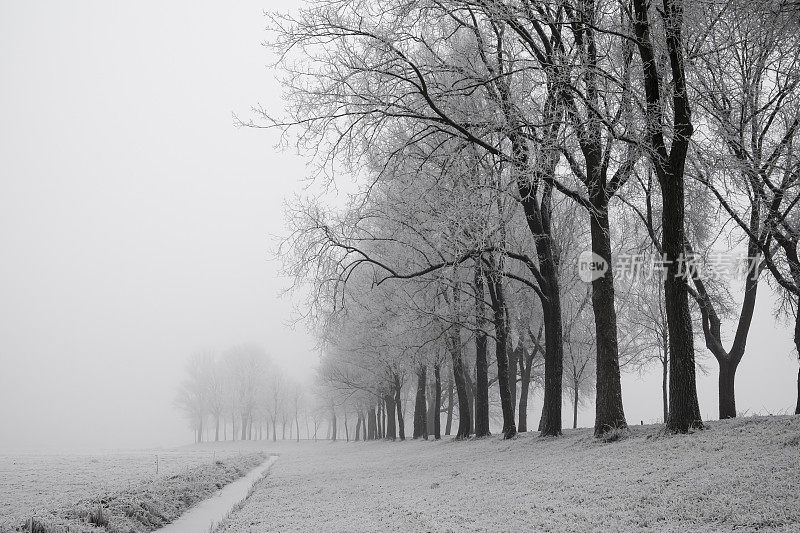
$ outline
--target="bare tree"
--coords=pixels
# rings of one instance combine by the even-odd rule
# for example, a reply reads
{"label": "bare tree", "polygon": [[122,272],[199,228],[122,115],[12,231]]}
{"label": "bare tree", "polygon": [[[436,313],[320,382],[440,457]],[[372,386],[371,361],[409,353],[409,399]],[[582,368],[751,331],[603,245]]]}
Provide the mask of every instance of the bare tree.
{"label": "bare tree", "polygon": [[[442,37],[451,33],[422,23],[427,20],[459,25],[460,18],[445,10],[442,17],[418,17],[419,9],[427,11],[444,9],[437,3],[383,5],[378,16],[368,3],[345,0],[303,12],[297,17],[273,17],[272,24],[277,33],[275,43],[279,49],[299,51],[311,55],[313,70],[289,67],[293,79],[286,84],[292,89],[298,105],[291,107],[288,121],[275,121],[266,116],[270,124],[299,127],[301,141],[320,146],[319,141],[329,139],[331,150],[323,159],[330,162],[341,154],[351,161],[363,157],[364,147],[377,137],[375,133],[389,130],[410,132],[406,144],[413,145],[433,140],[438,152],[459,145],[477,147],[485,153],[512,163],[511,175],[536,247],[538,263],[528,262],[547,297],[546,358],[548,365],[543,433],[554,434],[560,433],[561,359],[561,327],[557,276],[550,239],[550,203],[552,195],[552,181],[545,183],[540,173],[552,172],[555,161],[553,148],[548,148],[542,156],[553,163],[544,167],[536,163],[526,137],[514,134],[515,126],[496,125],[491,117],[505,105],[490,81],[496,78],[478,60],[471,63],[480,71],[470,71],[470,63],[463,61],[465,51],[478,59],[473,29],[464,26],[457,29],[462,43],[472,42],[470,52],[465,48],[448,58],[445,49],[454,50]],[[453,91],[461,82],[452,75],[462,75],[464,90]],[[463,5],[464,14],[469,21],[471,6]],[[490,24],[483,24],[482,31],[493,32]],[[484,116],[486,120],[472,121],[475,116]],[[428,53],[440,47],[443,54]],[[510,146],[505,146],[510,134],[513,138]],[[442,143],[441,136],[452,141]],[[512,421],[507,421],[509,435]],[[325,51],[319,45],[324,39]],[[416,34],[406,33],[411,28]]]}
{"label": "bare tree", "polygon": [[[277,422],[280,416],[285,419],[286,401],[285,393],[286,383],[285,379],[282,373],[277,369],[272,371],[269,377],[269,382],[268,393],[266,398],[267,404],[267,411],[271,420],[272,436],[273,441],[277,441]],[[284,423],[284,434],[285,432],[285,421]]]}
{"label": "bare tree", "polygon": [[693,14],[698,26],[690,47],[692,66],[689,70],[690,87],[694,89],[704,125],[699,131],[703,140],[697,140],[692,163],[692,172],[720,201],[726,213],[732,212],[744,231],[748,261],[744,267],[745,271],[742,303],[737,318],[735,335],[729,349],[725,349],[720,313],[701,274],[693,278],[698,293],[706,345],[719,363],[719,418],[736,417],[734,380],[737,368],[744,354],[754,310],[760,274],[765,265],[762,259],[765,250],[774,269],[783,268],[770,251],[775,241],[791,262],[796,256],[792,242],[794,230],[786,231],[784,222],[792,210],[791,199],[797,180],[792,170],[797,161],[792,152],[800,121],[799,107],[800,55],[796,20],[768,4],[728,0],[723,2],[698,5]]}
{"label": "bare tree", "polygon": [[182,382],[179,388],[175,403],[185,414],[195,434],[195,443],[203,442],[204,419],[209,415],[209,389],[208,385],[209,371],[209,365],[213,363],[213,355],[201,352],[190,357],[187,361],[185,368],[187,376]]}
{"label": "bare tree", "polygon": [[231,376],[231,383],[235,386],[236,396],[236,404],[239,410],[240,428],[240,436],[241,440],[251,439],[253,418],[260,399],[263,395],[266,385],[266,379],[269,363],[268,355],[260,346],[252,344],[242,344],[232,348],[225,352],[224,358]]}
{"label": "bare tree", "polygon": [[[680,272],[685,259],[685,168],[690,139],[694,129],[691,116],[691,107],[686,85],[683,31],[683,13],[684,5],[682,0],[663,0],[663,28],[652,22],[649,3],[645,0],[634,0],[633,27],[642,68],[642,77],[636,81],[644,91],[646,100],[645,117],[647,132],[647,151],[661,189],[662,247],[668,266],[664,284],[666,313],[669,332],[670,354],[670,406],[667,426],[671,431],[681,432],[703,427],[697,397],[695,372],[694,347],[687,277]],[[665,72],[659,69],[655,49],[656,43],[665,48],[669,59],[669,69]],[[664,110],[664,95],[671,95],[672,121],[668,127]],[[671,137],[668,148],[667,137]]]}

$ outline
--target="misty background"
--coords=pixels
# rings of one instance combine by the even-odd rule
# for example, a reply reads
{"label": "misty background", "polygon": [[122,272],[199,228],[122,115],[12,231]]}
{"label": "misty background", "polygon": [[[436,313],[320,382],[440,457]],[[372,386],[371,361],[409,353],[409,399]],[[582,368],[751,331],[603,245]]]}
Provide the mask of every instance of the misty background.
{"label": "misty background", "polygon": [[[192,442],[192,432],[173,402],[187,357],[198,350],[226,348],[246,341],[262,344],[277,364],[296,380],[310,380],[317,357],[312,337],[301,327],[288,326],[297,302],[279,295],[291,282],[279,276],[280,263],[271,258],[283,233],[283,201],[303,192],[303,159],[274,148],[278,136],[269,131],[234,128],[232,112],[248,119],[251,105],[282,106],[268,51],[259,44],[266,38],[263,9],[292,9],[293,1],[254,2],[8,2],[0,4],[0,358],[0,449],[82,449],[169,446]],[[774,298],[764,283],[758,300],[747,352],[737,372],[737,406],[742,412],[785,413],[795,404],[797,363],[788,326],[773,319]],[[630,424],[654,422],[661,418],[660,374],[655,365],[647,376],[623,375],[624,408]],[[703,418],[714,419],[717,413],[717,364],[708,358],[709,375],[699,375],[698,391]],[[592,425],[594,406],[581,409],[579,425]],[[531,409],[538,421],[539,398],[533,397]]]}

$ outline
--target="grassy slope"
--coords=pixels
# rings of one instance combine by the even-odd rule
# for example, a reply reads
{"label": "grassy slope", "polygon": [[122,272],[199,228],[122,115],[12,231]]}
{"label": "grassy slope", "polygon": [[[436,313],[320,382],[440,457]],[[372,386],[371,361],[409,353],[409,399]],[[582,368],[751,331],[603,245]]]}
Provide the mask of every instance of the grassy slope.
{"label": "grassy slope", "polygon": [[634,427],[631,438],[608,444],[596,443],[589,430],[568,431],[561,439],[542,439],[528,434],[506,442],[493,438],[470,442],[341,443],[285,443],[280,460],[242,508],[231,516],[220,530],[226,533],[277,531],[593,531],[709,531],[800,530],[800,416],[790,417],[747,418],[710,424],[712,429],[693,434],[664,436],[655,426]]}
{"label": "grassy slope", "polygon": [[[21,521],[35,513],[59,508],[96,495],[117,492],[170,476],[196,466],[211,464],[217,459],[225,459],[239,454],[239,449],[233,446],[218,450],[205,447],[192,446],[169,450],[161,450],[71,454],[46,454],[36,453],[14,454],[0,454],[0,526]],[[156,474],[156,455],[158,459],[158,474]]]}
{"label": "grassy slope", "polygon": [[[194,504],[210,496],[223,486],[241,477],[248,471],[264,461],[265,456],[253,453],[244,455],[233,455],[212,462],[191,467],[173,474],[159,477],[119,491],[100,493],[93,497],[71,502],[46,512],[34,512],[34,530],[44,533],[80,532],[93,533],[148,533],[173,521]],[[20,519],[0,524],[0,533],[8,531],[27,531],[28,527]],[[101,509],[104,520],[87,523],[87,516]]]}

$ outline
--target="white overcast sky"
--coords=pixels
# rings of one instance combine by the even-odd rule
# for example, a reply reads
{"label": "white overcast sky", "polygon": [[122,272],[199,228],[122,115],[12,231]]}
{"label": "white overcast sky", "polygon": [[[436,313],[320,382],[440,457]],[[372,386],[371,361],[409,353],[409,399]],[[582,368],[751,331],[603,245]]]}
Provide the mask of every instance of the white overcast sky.
{"label": "white overcast sky", "polygon": [[[264,131],[234,129],[231,113],[248,116],[250,105],[281,106],[264,41],[264,9],[290,8],[293,2],[207,2],[9,1],[0,2],[0,449],[137,447],[181,444],[192,436],[172,402],[185,358],[197,349],[226,347],[244,341],[258,341],[294,377],[308,375],[316,360],[312,341],[302,328],[286,327],[294,303],[277,295],[288,283],[276,276],[279,265],[269,259],[275,236],[283,234],[282,203],[302,188],[303,166],[299,158],[274,150],[275,137]],[[794,406],[797,365],[787,326],[773,324],[770,299],[759,300],[754,327],[737,382],[739,410],[779,412]],[[660,419],[660,378],[655,371],[646,377],[625,376],[623,394],[630,423]],[[716,363],[709,359],[710,376],[700,377],[701,410],[705,418],[717,415]],[[594,408],[583,409],[579,423],[591,426]],[[571,418],[565,401],[565,423]]]}

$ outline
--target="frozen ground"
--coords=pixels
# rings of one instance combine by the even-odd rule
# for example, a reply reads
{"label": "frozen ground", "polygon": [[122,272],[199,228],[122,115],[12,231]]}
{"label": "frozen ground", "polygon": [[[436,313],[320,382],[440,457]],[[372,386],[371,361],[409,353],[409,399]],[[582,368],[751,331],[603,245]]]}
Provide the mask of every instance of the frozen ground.
{"label": "frozen ground", "polygon": [[[0,530],[16,526],[29,517],[74,504],[78,501],[130,489],[195,468],[213,464],[215,460],[232,458],[251,451],[232,445],[222,449],[184,448],[173,450],[160,450],[136,452],[113,452],[94,454],[28,454],[0,455]],[[158,475],[155,467],[158,460]]]}
{"label": "frozen ground", "polygon": [[508,443],[495,438],[473,441],[343,443],[280,443],[272,448],[282,455],[245,504],[228,519],[218,531],[226,533],[281,531],[702,531],[800,531],[800,416],[752,418],[710,423],[712,429],[688,435],[662,436],[656,426],[634,427],[632,437],[606,445],[595,441],[588,430],[567,431],[562,439],[544,439],[525,434]]}

